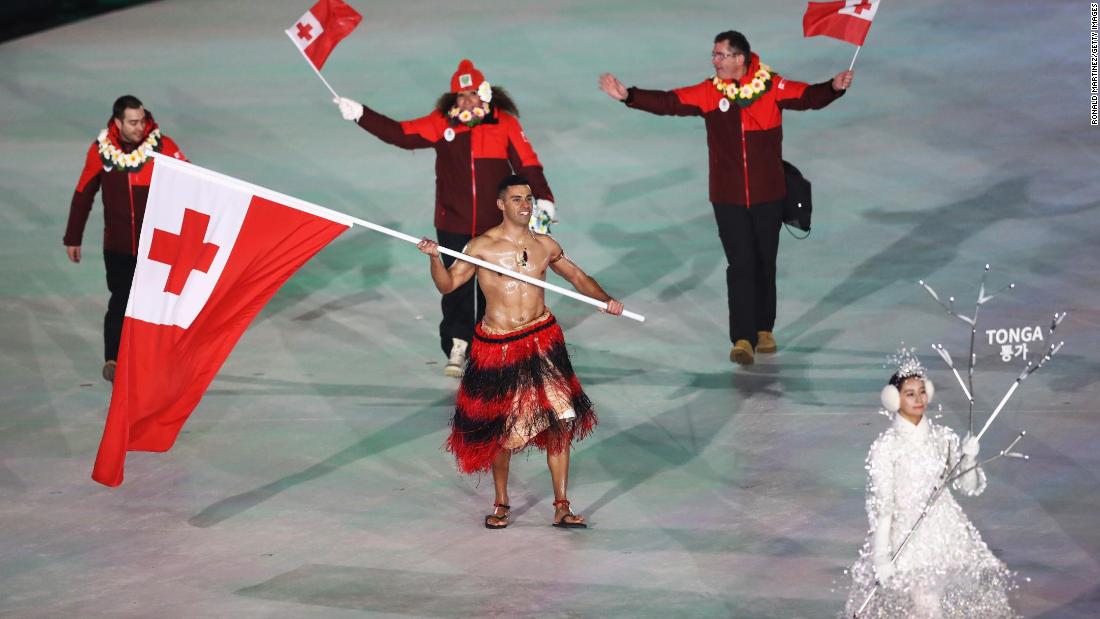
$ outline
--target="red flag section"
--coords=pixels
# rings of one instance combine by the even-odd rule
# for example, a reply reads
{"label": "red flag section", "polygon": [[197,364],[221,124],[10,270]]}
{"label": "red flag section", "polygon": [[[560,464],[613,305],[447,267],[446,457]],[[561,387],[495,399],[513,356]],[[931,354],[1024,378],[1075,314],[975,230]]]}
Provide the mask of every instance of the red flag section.
{"label": "red flag section", "polygon": [[340,0],[320,0],[297,21],[286,32],[317,70],[320,70],[336,45],[356,28],[362,19],[361,15],[352,8]]}
{"label": "red flag section", "polygon": [[138,251],[138,261],[125,318],[111,402],[92,478],[111,487],[122,483],[126,451],[167,451],[174,443],[179,432],[248,325],[286,280],[316,253],[351,225],[349,217],[185,163],[157,156]]}
{"label": "red flag section", "polygon": [[804,36],[808,37],[821,35],[842,40],[857,46],[862,46],[870,29],[873,18],[878,8],[879,0],[839,0],[831,2],[809,2],[803,21]]}

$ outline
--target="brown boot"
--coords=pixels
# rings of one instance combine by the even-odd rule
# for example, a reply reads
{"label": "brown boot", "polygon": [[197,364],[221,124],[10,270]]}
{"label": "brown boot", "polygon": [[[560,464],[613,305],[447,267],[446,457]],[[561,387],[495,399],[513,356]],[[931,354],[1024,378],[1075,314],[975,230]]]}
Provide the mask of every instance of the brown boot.
{"label": "brown boot", "polygon": [[744,339],[741,339],[736,341],[730,352],[730,361],[742,365],[751,365],[754,360],[754,355],[753,348],[749,341]]}
{"label": "brown boot", "polygon": [[772,332],[768,331],[758,331],[758,342],[754,352],[759,353],[775,353],[777,350],[777,345]]}

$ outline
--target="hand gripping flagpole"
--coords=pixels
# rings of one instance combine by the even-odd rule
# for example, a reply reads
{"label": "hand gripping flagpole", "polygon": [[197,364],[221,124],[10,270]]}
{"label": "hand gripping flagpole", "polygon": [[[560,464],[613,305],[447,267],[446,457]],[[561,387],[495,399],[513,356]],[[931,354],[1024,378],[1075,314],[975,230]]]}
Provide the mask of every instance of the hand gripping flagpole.
{"label": "hand gripping flagpole", "polygon": [[340,97],[323,76],[317,68],[305,53],[304,49],[298,46],[294,39],[292,34],[288,31],[284,31],[295,47],[320,79],[333,96],[335,99]]}
{"label": "hand gripping flagpole", "polygon": [[[301,205],[307,211],[328,213],[327,217],[351,224],[356,224],[417,245],[422,239],[358,218],[349,216],[315,204],[262,187],[186,162],[155,152],[148,153],[161,165],[178,166],[181,170],[209,178],[223,184],[239,187],[281,203]],[[608,303],[593,298],[529,276],[444,247],[439,247],[440,252],[526,283],[567,296],[604,310],[608,309]],[[622,316],[641,322],[645,321],[645,316],[624,309]]]}

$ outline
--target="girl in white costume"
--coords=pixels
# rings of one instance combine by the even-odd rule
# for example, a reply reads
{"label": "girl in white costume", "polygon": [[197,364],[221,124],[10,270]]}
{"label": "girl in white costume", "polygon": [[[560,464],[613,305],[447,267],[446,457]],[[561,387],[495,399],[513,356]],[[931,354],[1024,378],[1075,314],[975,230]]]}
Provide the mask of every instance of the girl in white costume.
{"label": "girl in white costume", "polygon": [[993,555],[948,489],[943,492],[895,561],[890,561],[944,476],[961,456],[963,460],[956,472],[968,471],[951,484],[954,489],[970,497],[982,493],[987,485],[984,472],[976,466],[979,443],[972,437],[963,442],[951,428],[934,424],[924,413],[933,393],[933,385],[911,351],[903,350],[897,359],[899,367],[882,393],[883,406],[893,414],[892,425],[873,442],[866,460],[869,473],[866,502],[870,529],[851,572],[853,579],[844,615],[852,618],[878,582],[881,586],[859,618],[1016,618],[1006,595],[1014,580],[1005,565]]}

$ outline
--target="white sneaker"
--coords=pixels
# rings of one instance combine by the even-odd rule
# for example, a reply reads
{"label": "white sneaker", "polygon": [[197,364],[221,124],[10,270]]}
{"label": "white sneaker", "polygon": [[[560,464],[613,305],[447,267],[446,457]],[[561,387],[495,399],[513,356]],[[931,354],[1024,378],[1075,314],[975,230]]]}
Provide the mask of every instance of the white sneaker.
{"label": "white sneaker", "polygon": [[448,361],[443,371],[444,375],[454,377],[460,377],[463,375],[466,362],[466,354],[468,345],[467,341],[453,337],[453,347]]}

